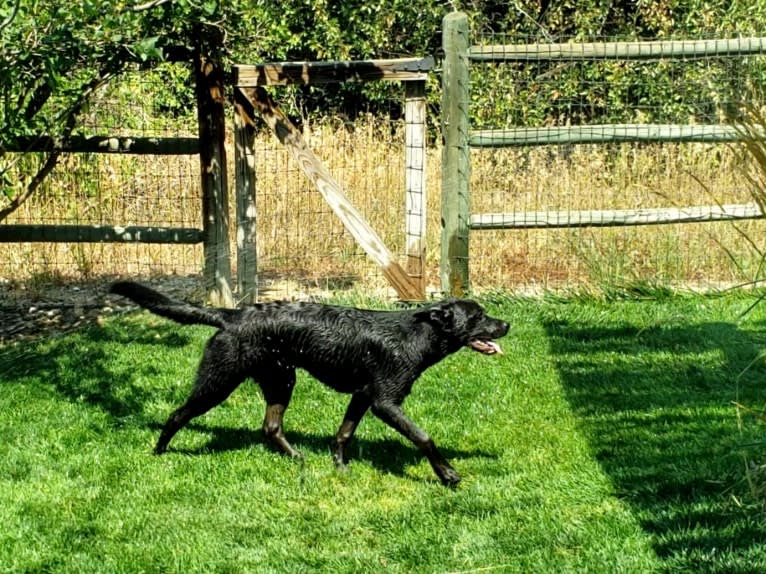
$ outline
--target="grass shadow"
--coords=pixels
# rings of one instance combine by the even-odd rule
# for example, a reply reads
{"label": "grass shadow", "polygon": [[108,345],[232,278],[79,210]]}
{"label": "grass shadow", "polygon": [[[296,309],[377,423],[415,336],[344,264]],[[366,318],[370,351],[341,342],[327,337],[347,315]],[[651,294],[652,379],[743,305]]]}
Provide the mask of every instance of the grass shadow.
{"label": "grass shadow", "polygon": [[[379,470],[400,476],[404,475],[407,467],[418,464],[424,459],[423,454],[413,445],[408,444],[398,437],[371,439],[356,435],[347,448],[350,465],[356,460],[368,462]],[[185,428],[209,434],[211,438],[206,445],[190,449],[169,447],[168,452],[175,452],[190,455],[200,455],[211,453],[248,449],[255,445],[265,445],[269,448],[273,448],[260,429],[242,428],[209,425],[203,422],[192,422]],[[334,443],[334,436],[286,430],[285,434],[288,441],[300,452],[326,453],[329,461]],[[496,454],[474,449],[468,451],[439,446],[440,451],[448,460],[472,458],[497,458]],[[163,425],[152,425],[159,433]]]}
{"label": "grass shadow", "polygon": [[135,417],[140,418],[146,404],[156,396],[156,390],[140,384],[142,374],[146,380],[159,371],[155,365],[138,360],[119,365],[114,362],[116,353],[109,350],[110,345],[159,346],[170,349],[182,348],[190,344],[190,338],[170,324],[148,325],[135,322],[128,327],[121,324],[104,328],[94,327],[66,335],[0,347],[0,384],[22,383],[28,380],[40,381],[48,388],[52,389],[65,400],[92,405],[114,418]]}
{"label": "grass shadow", "polygon": [[655,550],[669,570],[704,572],[757,572],[766,562],[762,549],[766,541],[766,519],[759,508],[736,503],[734,497],[742,469],[741,446],[755,438],[738,429],[733,400],[760,405],[766,403],[766,388],[761,383],[766,376],[763,366],[747,369],[766,341],[762,326],[744,331],[732,323],[712,322],[690,325],[645,327],[621,319],[599,327],[558,319],[543,322],[566,395],[590,443],[595,457],[612,481],[616,494],[629,504],[645,530],[652,536]]}

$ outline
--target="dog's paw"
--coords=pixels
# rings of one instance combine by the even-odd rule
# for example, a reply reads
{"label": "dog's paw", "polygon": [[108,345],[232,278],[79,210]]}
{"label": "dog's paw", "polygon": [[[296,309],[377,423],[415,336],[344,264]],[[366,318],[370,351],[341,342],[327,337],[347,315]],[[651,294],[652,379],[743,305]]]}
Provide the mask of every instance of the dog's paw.
{"label": "dog's paw", "polygon": [[439,477],[443,485],[450,487],[456,487],[459,482],[461,481],[461,477],[457,471],[453,468],[449,467],[450,468],[444,468],[440,470]]}
{"label": "dog's paw", "polygon": [[342,457],[340,458],[334,456],[333,459],[334,464],[336,469],[341,472],[348,472],[349,468],[346,462]]}

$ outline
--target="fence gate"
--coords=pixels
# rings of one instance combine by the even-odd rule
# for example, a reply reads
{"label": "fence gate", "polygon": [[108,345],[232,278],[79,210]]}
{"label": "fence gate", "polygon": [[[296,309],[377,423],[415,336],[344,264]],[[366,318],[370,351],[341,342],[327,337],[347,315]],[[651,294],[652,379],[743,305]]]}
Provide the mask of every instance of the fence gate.
{"label": "fence gate", "polygon": [[[256,177],[254,163],[254,114],[256,110],[282,144],[286,146],[304,174],[310,180],[356,242],[380,268],[401,300],[420,300],[425,297],[425,75],[433,66],[433,58],[374,61],[282,63],[235,67],[235,100],[237,111],[235,115],[236,145],[235,160],[237,207],[237,281],[240,298],[251,303],[257,296]],[[399,265],[395,257],[346,196],[342,187],[310,149],[300,132],[291,122],[265,90],[264,86],[298,83],[305,84],[375,80],[394,80],[405,82],[406,213],[405,224],[407,269]]]}

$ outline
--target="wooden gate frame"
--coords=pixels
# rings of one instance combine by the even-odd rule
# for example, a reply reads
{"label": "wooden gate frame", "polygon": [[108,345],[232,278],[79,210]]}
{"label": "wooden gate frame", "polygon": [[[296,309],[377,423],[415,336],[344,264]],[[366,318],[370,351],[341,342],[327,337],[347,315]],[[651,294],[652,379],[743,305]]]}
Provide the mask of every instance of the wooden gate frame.
{"label": "wooden gate frame", "polygon": [[[276,63],[234,67],[236,205],[237,217],[237,282],[240,300],[253,303],[257,297],[256,204],[254,153],[254,111],[258,112],[283,145],[288,148],[300,167],[360,246],[379,267],[401,300],[423,300],[425,296],[425,191],[426,138],[425,133],[425,83],[428,71],[433,68],[433,57],[390,60]],[[340,185],[310,149],[299,131],[279,108],[263,87],[268,85],[307,84],[375,80],[404,81],[406,91],[405,118],[407,126],[405,134],[406,164],[406,239],[407,269],[402,268],[380,238],[348,199]]]}

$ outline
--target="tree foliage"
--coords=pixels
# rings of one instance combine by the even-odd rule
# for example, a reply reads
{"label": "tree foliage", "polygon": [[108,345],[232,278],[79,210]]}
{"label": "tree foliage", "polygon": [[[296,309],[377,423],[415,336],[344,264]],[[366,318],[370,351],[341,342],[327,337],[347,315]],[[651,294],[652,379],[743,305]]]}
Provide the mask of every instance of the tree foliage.
{"label": "tree foliage", "polygon": [[[63,3],[57,0],[0,0],[0,153],[37,134],[65,137],[77,129],[77,121],[94,89],[135,65],[149,66],[177,53],[191,52],[211,37],[221,38],[221,64],[297,60],[358,59],[440,55],[441,21],[446,12],[457,8],[470,14],[474,36],[489,42],[493,33],[521,41],[560,41],[568,39],[713,36],[758,35],[766,25],[766,3],[737,0],[661,0],[654,2],[583,0],[473,0],[445,2],[436,0],[375,2],[360,0],[90,0]],[[592,107],[627,106],[659,94],[678,81],[671,72],[656,71],[656,84],[636,84],[629,69],[611,65],[577,72],[553,69],[557,84],[544,94],[522,93],[527,112],[499,105],[494,116],[506,114],[514,123],[536,118],[546,122],[545,110],[551,97],[571,104],[559,109],[582,110],[583,101]],[[386,100],[390,86],[371,84],[303,89],[311,108],[324,112],[348,100],[361,101],[373,106]],[[16,203],[34,189],[35,182],[57,162],[53,151],[22,179],[10,167],[17,157],[0,156],[0,191]],[[583,91],[583,82],[602,87]],[[0,221],[7,210],[0,210]]]}

